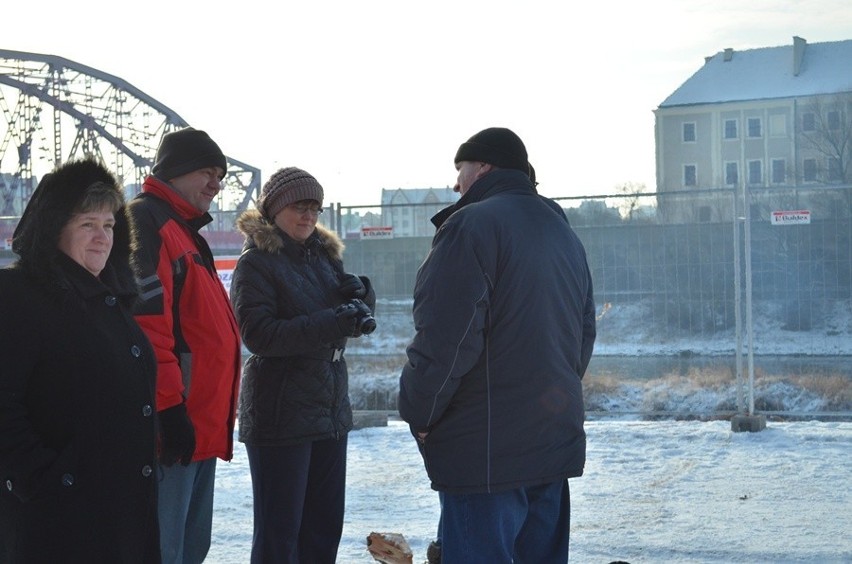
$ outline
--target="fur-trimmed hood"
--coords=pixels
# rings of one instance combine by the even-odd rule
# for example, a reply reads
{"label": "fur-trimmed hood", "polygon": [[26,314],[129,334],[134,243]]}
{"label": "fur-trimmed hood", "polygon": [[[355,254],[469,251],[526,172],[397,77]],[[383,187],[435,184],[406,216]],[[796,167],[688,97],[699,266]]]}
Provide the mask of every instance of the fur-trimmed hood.
{"label": "fur-trimmed hood", "polygon": [[[111,172],[100,163],[91,158],[66,162],[43,177],[33,194],[14,232],[12,246],[13,251],[18,255],[17,265],[50,290],[61,290],[68,286],[58,265],[58,258],[61,253],[58,247],[61,230],[70,221],[74,210],[88,188],[95,183],[105,183],[119,194],[123,194],[118,182]],[[130,263],[131,250],[135,243],[129,219],[126,214],[126,206],[115,212],[114,238],[113,244],[104,272],[109,277],[114,291],[127,295],[136,295],[137,289]]]}
{"label": "fur-trimmed hood", "polygon": [[[285,249],[288,242],[295,243],[274,224],[266,221],[258,210],[247,210],[238,217],[236,225],[240,232],[246,236],[245,249],[256,247],[261,251],[274,254]],[[317,237],[320,243],[327,251],[331,259],[341,262],[345,246],[337,233],[317,223],[315,231],[310,238]]]}

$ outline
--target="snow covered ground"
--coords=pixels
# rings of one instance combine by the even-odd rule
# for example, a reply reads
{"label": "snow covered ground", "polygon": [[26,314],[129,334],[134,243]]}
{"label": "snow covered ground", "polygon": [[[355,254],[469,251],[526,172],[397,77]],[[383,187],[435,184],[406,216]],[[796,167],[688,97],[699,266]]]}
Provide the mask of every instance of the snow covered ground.
{"label": "snow covered ground", "polygon": [[[735,410],[737,391],[728,359],[734,351],[734,332],[700,338],[685,336],[666,340],[642,325],[642,307],[613,307],[601,321],[596,356],[610,356],[608,363],[593,364],[584,385],[589,414],[586,476],[572,480],[571,562],[605,564],[617,559],[635,563],[852,563],[852,421],[844,420],[782,422],[772,419],[761,433],[732,433],[728,420],[697,421],[643,420],[649,411],[692,414]],[[426,546],[434,536],[439,510],[436,492],[431,490],[419,454],[405,424],[392,419],[387,427],[367,428],[350,433],[346,515],[338,562],[344,564],[375,562],[366,551],[366,536],[373,531],[403,533],[413,547],[416,564],[424,563]],[[760,410],[807,412],[850,411],[852,360],[852,314],[839,309],[835,319],[809,332],[783,332],[770,314],[758,316],[755,325],[755,353],[761,355],[755,394]],[[395,394],[406,346],[412,334],[409,302],[384,302],[377,309],[378,331],[348,346],[351,394],[357,403],[371,394]],[[243,444],[236,443],[234,461],[218,465],[213,544],[207,562],[226,564],[248,563],[252,531],[251,481]],[[801,358],[803,376],[792,380],[763,366],[766,360],[781,358]],[[624,378],[611,367],[635,367],[645,362],[642,377]],[[656,368],[655,359],[678,359],[676,369]],[[825,365],[819,355],[831,355],[829,366],[811,372],[808,367]],[[627,412],[618,418],[599,413]]]}
{"label": "snow covered ground", "polygon": [[[621,421],[588,421],[588,458],[585,476],[570,481],[572,494],[571,562],[604,564],[617,559],[637,563],[850,563],[852,554],[852,422],[820,422],[772,423],[761,433],[731,433],[729,422]],[[403,533],[412,546],[417,564],[425,561],[425,548],[433,537],[439,511],[436,493],[430,489],[417,448],[404,423],[391,420],[388,426],[356,430],[350,434],[346,518],[337,562],[344,564],[375,562],[366,551],[365,537],[372,531]],[[248,563],[252,535],[251,485],[244,447],[237,443],[234,461],[218,465],[213,544],[207,562],[226,564]]]}

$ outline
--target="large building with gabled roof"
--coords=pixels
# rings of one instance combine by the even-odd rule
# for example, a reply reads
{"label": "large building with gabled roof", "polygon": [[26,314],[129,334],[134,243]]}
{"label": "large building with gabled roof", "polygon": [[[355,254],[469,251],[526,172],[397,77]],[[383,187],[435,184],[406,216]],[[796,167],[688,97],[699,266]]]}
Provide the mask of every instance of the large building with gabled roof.
{"label": "large building with gabled roof", "polygon": [[[814,189],[838,188],[837,193],[825,198],[826,190],[819,191],[823,202],[834,202],[839,198],[848,200],[852,181],[852,40],[808,44],[805,39],[794,37],[791,45],[743,50],[726,49],[706,58],[703,66],[660,104],[655,113],[657,191],[667,193],[685,192],[681,198],[672,198],[680,220],[697,221],[729,220],[732,213],[731,203],[736,200],[735,194],[746,187],[766,200],[774,193],[795,194],[796,204],[814,203]],[[717,192],[727,188],[725,197]]]}

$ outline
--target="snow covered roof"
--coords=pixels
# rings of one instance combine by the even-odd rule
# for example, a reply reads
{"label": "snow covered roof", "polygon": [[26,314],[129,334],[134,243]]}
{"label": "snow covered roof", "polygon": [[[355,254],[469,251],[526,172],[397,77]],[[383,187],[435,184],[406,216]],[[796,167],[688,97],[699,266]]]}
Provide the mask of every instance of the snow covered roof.
{"label": "snow covered roof", "polygon": [[452,203],[458,200],[459,196],[449,187],[444,188],[382,189],[381,205],[400,204],[418,204],[441,203]]}
{"label": "snow covered roof", "polygon": [[740,51],[726,49],[708,58],[701,68],[660,104],[660,108],[689,105],[808,96],[846,92],[852,92],[852,40],[809,44],[803,39],[795,37],[792,45],[761,48]]}

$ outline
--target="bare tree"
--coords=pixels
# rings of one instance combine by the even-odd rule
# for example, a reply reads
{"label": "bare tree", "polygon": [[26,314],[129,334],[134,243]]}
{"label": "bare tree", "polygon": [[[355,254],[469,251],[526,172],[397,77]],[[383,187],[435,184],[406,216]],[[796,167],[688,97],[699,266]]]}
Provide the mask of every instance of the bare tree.
{"label": "bare tree", "polygon": [[799,130],[803,149],[822,160],[816,170],[816,180],[824,184],[840,184],[847,185],[852,183],[852,93],[843,93],[827,97],[815,98],[802,109]]}
{"label": "bare tree", "polygon": [[624,195],[618,206],[621,216],[628,221],[633,220],[633,215],[639,204],[640,199],[647,188],[644,183],[626,182],[616,186],[616,192],[620,195]]}

